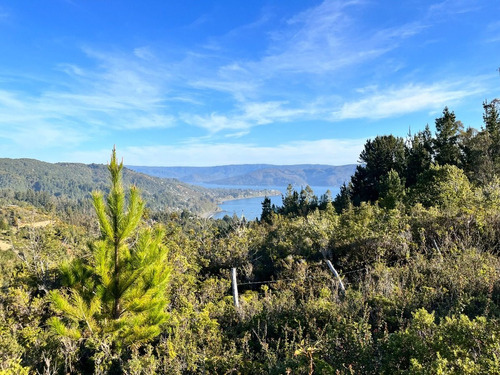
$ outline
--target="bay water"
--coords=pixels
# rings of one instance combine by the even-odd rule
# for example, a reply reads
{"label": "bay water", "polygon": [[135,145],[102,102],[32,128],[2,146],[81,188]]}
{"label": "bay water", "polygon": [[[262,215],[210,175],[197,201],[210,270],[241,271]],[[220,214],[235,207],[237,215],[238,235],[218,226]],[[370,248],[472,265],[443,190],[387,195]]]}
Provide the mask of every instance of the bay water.
{"label": "bay water", "polygon": [[[257,197],[224,201],[218,206],[220,211],[216,212],[212,217],[216,219],[221,219],[226,215],[230,216],[237,215],[240,219],[243,215],[248,220],[255,220],[256,218],[260,218],[262,211],[262,203],[265,197]],[[239,188],[259,190],[267,189],[280,191],[282,195],[270,196],[271,204],[278,206],[282,206],[282,196],[286,194],[287,186],[227,186],[219,185],[215,186],[206,184],[205,187],[230,188]],[[339,192],[341,187],[335,186],[311,186],[311,187],[318,199],[329,190],[330,190],[333,199]],[[301,187],[294,187],[295,190],[300,193]]]}

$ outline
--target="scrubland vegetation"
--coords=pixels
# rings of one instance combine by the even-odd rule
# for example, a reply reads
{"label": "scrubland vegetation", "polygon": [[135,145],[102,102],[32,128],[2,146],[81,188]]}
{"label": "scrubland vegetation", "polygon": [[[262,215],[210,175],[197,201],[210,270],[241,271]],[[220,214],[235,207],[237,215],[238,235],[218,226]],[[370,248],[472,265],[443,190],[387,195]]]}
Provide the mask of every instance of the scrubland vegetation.
{"label": "scrubland vegetation", "polygon": [[[336,197],[316,197],[310,188],[287,192],[280,208],[264,200],[261,220],[250,222],[228,217],[222,220],[202,219],[192,214],[145,209],[137,189],[127,193],[121,187],[121,170],[114,153],[108,168],[112,177],[108,198],[93,194],[94,214],[74,212],[83,218],[74,222],[43,205],[36,207],[10,196],[2,197],[0,252],[0,374],[451,374],[500,374],[500,121],[496,101],[484,103],[484,127],[480,130],[466,129],[447,108],[437,120],[434,136],[429,128],[408,137],[380,136],[367,142],[355,174]],[[229,270],[234,266],[238,270],[239,308],[234,307]],[[336,279],[324,261],[331,260],[346,286],[342,294]]]}

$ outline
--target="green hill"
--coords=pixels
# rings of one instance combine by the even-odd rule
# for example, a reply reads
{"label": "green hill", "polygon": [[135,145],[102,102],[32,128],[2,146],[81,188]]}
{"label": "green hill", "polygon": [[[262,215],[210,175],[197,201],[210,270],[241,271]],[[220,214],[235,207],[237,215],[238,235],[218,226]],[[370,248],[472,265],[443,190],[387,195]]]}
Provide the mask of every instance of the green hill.
{"label": "green hill", "polygon": [[[78,163],[49,163],[31,159],[14,159],[0,158],[0,189],[21,192],[31,191],[38,192],[46,192],[52,196],[75,201],[87,200],[93,190],[107,191],[109,184],[109,174],[106,165],[98,164],[87,165]],[[153,177],[125,168],[123,176],[125,186],[135,185],[140,189],[145,200],[153,209],[188,210],[200,214],[215,210],[217,202],[225,199],[240,198],[268,193],[237,189],[211,189],[190,185],[175,179]]]}

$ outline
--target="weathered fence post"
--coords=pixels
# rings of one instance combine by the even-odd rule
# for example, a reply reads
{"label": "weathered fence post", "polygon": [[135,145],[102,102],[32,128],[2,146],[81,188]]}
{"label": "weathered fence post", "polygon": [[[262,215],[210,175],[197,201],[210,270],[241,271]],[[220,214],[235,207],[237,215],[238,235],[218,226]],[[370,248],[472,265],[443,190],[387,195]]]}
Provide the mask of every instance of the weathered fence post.
{"label": "weathered fence post", "polygon": [[440,256],[442,257],[442,254],[438,245],[435,239],[433,239],[433,243],[435,248]]}
{"label": "weathered fence post", "polygon": [[236,309],[239,310],[239,303],[238,296],[237,281],[236,268],[233,267],[231,270],[232,282],[232,287],[234,304]]}
{"label": "weathered fence post", "polygon": [[333,265],[330,260],[326,259],[325,260],[328,266],[338,281],[340,289],[342,294],[345,295],[345,288],[343,283],[339,275],[333,266]]}

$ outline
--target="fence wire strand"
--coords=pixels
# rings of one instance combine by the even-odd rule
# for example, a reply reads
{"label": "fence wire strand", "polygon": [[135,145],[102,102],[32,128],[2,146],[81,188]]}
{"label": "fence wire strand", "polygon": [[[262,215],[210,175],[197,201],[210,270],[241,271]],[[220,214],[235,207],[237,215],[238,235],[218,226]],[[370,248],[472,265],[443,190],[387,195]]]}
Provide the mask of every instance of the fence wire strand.
{"label": "fence wire strand", "polygon": [[[325,278],[325,276],[316,276],[310,275],[305,277],[297,278],[290,278],[271,280],[250,282],[238,283],[238,286],[259,285],[268,284],[272,284],[277,283],[282,281],[285,282],[304,280],[306,279]],[[340,277],[350,274],[357,273],[363,271],[367,272],[369,267],[374,265],[376,262],[368,263],[363,267],[354,270],[350,270],[345,272],[339,272]],[[397,259],[391,262],[387,263],[387,266],[391,266],[402,261],[414,259],[423,254],[418,253],[411,256]]]}

